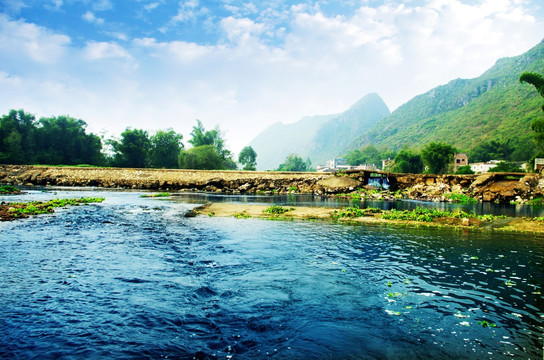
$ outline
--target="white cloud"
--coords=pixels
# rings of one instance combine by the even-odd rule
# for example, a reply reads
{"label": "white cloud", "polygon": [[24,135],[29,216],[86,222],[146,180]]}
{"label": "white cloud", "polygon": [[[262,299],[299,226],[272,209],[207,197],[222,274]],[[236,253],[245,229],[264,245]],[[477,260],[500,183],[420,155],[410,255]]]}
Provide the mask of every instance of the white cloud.
{"label": "white cloud", "polygon": [[110,0],[93,0],[92,3],[92,9],[96,11],[102,11],[109,10],[113,9],[113,5]]}
{"label": "white cloud", "polygon": [[105,20],[102,18],[98,18],[90,11],[88,11],[82,15],[82,19],[92,24],[103,25]]}
{"label": "white cloud", "polygon": [[149,11],[151,11],[157,8],[160,4],[159,2],[154,2],[144,5],[144,10]]}
{"label": "white cloud", "polygon": [[97,60],[111,58],[119,58],[132,59],[132,57],[128,51],[117,43],[109,42],[90,42],[85,45],[84,52],[87,59],[93,60]]}
{"label": "white cloud", "polygon": [[264,32],[265,28],[263,24],[253,22],[253,21],[247,18],[237,19],[233,17],[226,17],[220,21],[220,25],[229,40],[236,43],[242,43],[247,41],[251,38],[256,38]]}
{"label": "white cloud", "polygon": [[[330,16],[316,6],[298,5],[287,8],[271,7],[252,14],[252,7],[228,7],[233,16],[214,19],[221,38],[217,43],[204,45],[182,39],[165,40],[144,35],[130,42],[124,33],[113,33],[121,42],[88,41],[82,46],[71,42],[70,37],[21,20],[14,21],[0,14],[0,52],[0,110],[5,112],[12,108],[20,108],[43,115],[68,113],[87,121],[91,130],[98,131],[104,126],[118,133],[128,126],[147,129],[172,127],[187,136],[198,117],[208,129],[218,125],[227,133],[228,145],[236,152],[262,130],[275,121],[293,122],[306,115],[336,113],[344,110],[368,92],[378,92],[393,109],[418,94],[458,77],[474,77],[493,65],[498,58],[522,53],[544,38],[544,19],[534,16],[516,0],[488,0],[469,3],[459,0],[426,0],[417,5],[388,2],[376,8],[364,5],[344,16]],[[181,26],[184,21],[208,21],[212,18],[197,0],[180,2],[175,14],[180,16],[168,26]],[[86,21],[96,22],[96,9],[90,8]],[[159,6],[159,1],[147,2],[150,11]]]}
{"label": "white cloud", "polygon": [[71,42],[70,38],[66,35],[56,34],[42,27],[19,20],[19,21],[10,20],[6,15],[0,15],[0,49],[2,49],[3,57],[8,58],[19,59],[16,61],[23,61],[27,59],[37,63],[48,64],[53,64],[60,60],[64,55],[67,48]]}
{"label": "white cloud", "polygon": [[21,10],[27,6],[24,2],[23,0],[3,0],[2,4],[1,4],[4,11],[8,14],[19,14]]}

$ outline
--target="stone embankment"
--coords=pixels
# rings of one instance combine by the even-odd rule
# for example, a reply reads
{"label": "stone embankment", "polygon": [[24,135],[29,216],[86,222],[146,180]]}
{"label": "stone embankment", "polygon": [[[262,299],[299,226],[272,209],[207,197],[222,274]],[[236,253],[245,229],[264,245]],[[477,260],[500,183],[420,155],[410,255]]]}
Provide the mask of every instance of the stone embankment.
{"label": "stone embankment", "polygon": [[502,203],[514,201],[522,203],[544,195],[544,180],[540,174],[514,174],[492,173],[481,175],[431,175],[357,171],[338,174],[322,173],[268,172],[180,170],[71,167],[59,167],[0,165],[0,183],[13,185],[64,186],[73,186],[176,191],[183,190],[234,193],[287,193],[294,192],[321,195],[348,193],[361,188],[374,188],[369,183],[374,179],[386,179],[390,187],[390,192],[399,190],[405,198],[435,201],[448,201],[448,194],[463,194],[477,199],[481,201]]}

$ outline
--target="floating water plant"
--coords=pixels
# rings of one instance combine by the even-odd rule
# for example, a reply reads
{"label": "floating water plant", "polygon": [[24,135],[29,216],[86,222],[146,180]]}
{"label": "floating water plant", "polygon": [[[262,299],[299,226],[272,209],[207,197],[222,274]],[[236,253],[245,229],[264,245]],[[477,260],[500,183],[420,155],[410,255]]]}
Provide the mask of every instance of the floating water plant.
{"label": "floating water plant", "polygon": [[485,328],[490,327],[497,327],[497,325],[493,323],[489,322],[485,320],[480,321],[476,322],[483,327]]}
{"label": "floating water plant", "polygon": [[401,312],[397,311],[385,310],[387,314],[395,316],[400,316],[402,315]]}

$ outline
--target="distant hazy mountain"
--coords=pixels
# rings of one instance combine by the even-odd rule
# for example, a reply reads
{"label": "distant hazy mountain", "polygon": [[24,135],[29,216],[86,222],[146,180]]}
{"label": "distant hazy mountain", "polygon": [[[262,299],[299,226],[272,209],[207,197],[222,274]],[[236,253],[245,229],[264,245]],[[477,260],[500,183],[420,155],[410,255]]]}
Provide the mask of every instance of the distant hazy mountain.
{"label": "distant hazy mountain", "polygon": [[304,159],[310,157],[313,166],[324,164],[327,159],[343,154],[351,143],[371,128],[381,119],[391,113],[379,95],[372,93],[367,95],[341,114],[305,117],[297,122],[290,124],[276,123],[267,128],[252,140],[249,145],[257,152],[257,167],[261,170],[267,170],[276,169],[290,153],[296,153]]}
{"label": "distant hazy mountain", "polygon": [[357,148],[367,144],[384,145],[395,150],[405,145],[412,147],[422,146],[432,141],[443,141],[465,150],[469,150],[480,142],[491,139],[511,140],[519,147],[531,146],[532,136],[529,124],[537,116],[542,116],[542,99],[531,85],[519,83],[519,76],[525,71],[535,71],[544,74],[544,40],[523,55],[498,60],[494,66],[477,78],[471,79],[458,79],[433,89],[424,94],[415,97],[381,120],[369,131],[362,135],[350,147]]}

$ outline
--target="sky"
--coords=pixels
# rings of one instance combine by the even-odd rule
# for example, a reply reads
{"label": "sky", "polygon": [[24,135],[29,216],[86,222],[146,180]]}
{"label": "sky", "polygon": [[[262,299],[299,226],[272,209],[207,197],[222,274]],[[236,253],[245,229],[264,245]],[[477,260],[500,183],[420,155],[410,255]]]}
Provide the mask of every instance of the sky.
{"label": "sky", "polygon": [[377,92],[392,111],[415,96],[457,78],[476,78],[501,58],[522,54],[544,39],[544,0],[409,0],[405,1],[347,0],[278,0],[256,1],[221,0],[0,0],[0,116],[12,109],[22,109],[39,117],[67,115],[86,121],[89,132],[108,137],[117,136],[128,127],[150,131],[171,128],[184,135],[185,145],[198,118],[207,129],[220,128],[230,149],[236,154],[264,129],[275,122],[292,123],[305,116],[341,113],[368,93]]}

